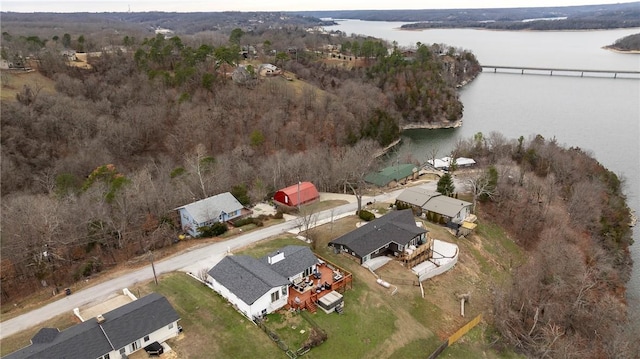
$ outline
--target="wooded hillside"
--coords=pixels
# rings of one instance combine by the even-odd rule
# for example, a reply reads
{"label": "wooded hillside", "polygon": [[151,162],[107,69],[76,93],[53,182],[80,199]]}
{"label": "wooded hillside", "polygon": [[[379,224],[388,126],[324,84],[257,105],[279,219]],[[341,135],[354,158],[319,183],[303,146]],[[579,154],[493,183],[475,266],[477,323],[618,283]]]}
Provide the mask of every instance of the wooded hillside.
{"label": "wooded hillside", "polygon": [[501,343],[535,358],[636,358],[640,348],[636,339],[640,333],[640,323],[627,312],[625,295],[632,265],[629,248],[632,243],[629,212],[623,192],[624,182],[580,148],[563,148],[554,141],[538,136],[529,139],[507,140],[497,132],[485,136],[479,132],[474,138],[460,143],[456,150],[458,155],[474,157],[482,169],[466,176],[468,187],[480,204],[479,217],[493,220],[511,233],[514,240],[528,251],[529,261],[513,271],[512,284],[495,290],[493,322],[501,334]]}
{"label": "wooded hillside", "polygon": [[[472,78],[480,68],[471,53],[439,45],[405,49],[391,48],[381,40],[307,31],[294,25],[280,29],[246,30],[235,28],[221,42],[221,35],[166,36],[160,34],[140,39],[139,33],[121,35],[97,53],[87,52],[88,64],[68,56],[104,43],[104,38],[65,33],[46,38],[3,31],[2,56],[19,69],[3,72],[3,90],[17,92],[15,101],[2,101],[2,294],[6,300],[44,285],[60,287],[158,247],[170,245],[180,232],[173,208],[229,190],[248,204],[268,199],[274,191],[301,180],[311,181],[322,191],[339,191],[362,182],[363,175],[376,169],[374,159],[382,147],[398,139],[403,122],[450,122],[459,119],[463,111],[454,87],[461,82]],[[12,88],[12,74],[29,66],[55,81],[55,92],[43,91],[42,83],[29,83],[20,88]],[[262,63],[272,63],[288,72],[283,76],[259,76]]]}

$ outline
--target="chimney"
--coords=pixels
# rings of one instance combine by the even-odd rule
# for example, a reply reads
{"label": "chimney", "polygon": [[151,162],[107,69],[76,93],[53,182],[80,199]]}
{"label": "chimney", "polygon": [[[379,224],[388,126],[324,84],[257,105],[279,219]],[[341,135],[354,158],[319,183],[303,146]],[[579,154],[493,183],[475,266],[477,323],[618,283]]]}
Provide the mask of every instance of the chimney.
{"label": "chimney", "polygon": [[268,263],[270,264],[274,264],[284,259],[285,257],[283,252],[277,251],[277,252],[274,256],[270,257],[268,257]]}
{"label": "chimney", "polygon": [[96,318],[96,319],[98,323],[99,324],[100,324],[104,323],[106,319],[104,317],[102,314],[98,314]]}

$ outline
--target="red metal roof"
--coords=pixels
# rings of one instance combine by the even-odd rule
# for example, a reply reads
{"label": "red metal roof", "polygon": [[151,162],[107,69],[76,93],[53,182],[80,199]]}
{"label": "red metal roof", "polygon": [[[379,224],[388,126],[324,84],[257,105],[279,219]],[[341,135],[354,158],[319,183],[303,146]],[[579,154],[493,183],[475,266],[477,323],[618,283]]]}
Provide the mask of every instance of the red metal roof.
{"label": "red metal roof", "polygon": [[285,188],[284,188],[276,192],[274,196],[274,201],[289,206],[297,206],[317,200],[319,198],[319,194],[313,183],[309,182],[301,182]]}

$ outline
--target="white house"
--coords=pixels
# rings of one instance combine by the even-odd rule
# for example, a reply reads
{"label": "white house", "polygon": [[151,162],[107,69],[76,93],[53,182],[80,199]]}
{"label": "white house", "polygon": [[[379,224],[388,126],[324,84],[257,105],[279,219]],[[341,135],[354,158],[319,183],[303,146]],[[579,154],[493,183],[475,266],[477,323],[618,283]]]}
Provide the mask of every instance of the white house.
{"label": "white house", "polygon": [[262,76],[274,76],[282,74],[282,70],[279,69],[279,68],[272,64],[261,64],[258,69],[258,73]]}
{"label": "white house", "polygon": [[42,328],[31,340],[30,345],[6,356],[2,359],[50,358],[107,359],[123,358],[143,348],[161,343],[179,334],[178,315],[166,298],[155,292],[111,311],[85,321],[62,331],[55,328]]}
{"label": "white house", "polygon": [[210,285],[213,289],[230,302],[239,311],[251,320],[273,312],[283,307],[288,303],[289,287],[293,282],[311,274],[315,271],[318,260],[308,247],[302,246],[287,246],[260,259],[242,255],[231,255],[224,258],[208,272]]}
{"label": "white house", "polygon": [[[442,159],[428,160],[427,163],[436,169],[447,170],[451,167],[452,162],[455,161],[451,157],[443,157]],[[476,164],[475,160],[468,158],[463,157],[459,157],[455,159],[456,166],[461,167],[468,167],[472,166]]]}
{"label": "white house", "polygon": [[194,237],[199,235],[198,228],[204,226],[210,226],[217,222],[225,222],[241,216],[243,207],[241,203],[229,192],[225,192],[175,209],[179,212],[181,222],[181,226],[183,230]]}

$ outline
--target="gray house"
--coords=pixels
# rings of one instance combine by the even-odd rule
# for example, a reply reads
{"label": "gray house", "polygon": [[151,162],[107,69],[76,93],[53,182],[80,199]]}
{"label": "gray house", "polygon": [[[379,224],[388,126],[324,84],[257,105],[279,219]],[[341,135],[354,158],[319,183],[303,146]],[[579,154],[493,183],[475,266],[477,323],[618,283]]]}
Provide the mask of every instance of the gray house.
{"label": "gray house", "polygon": [[330,242],[329,246],[334,248],[335,252],[346,252],[357,258],[361,264],[366,262],[373,258],[390,254],[396,256],[401,255],[405,250],[411,246],[416,247],[427,242],[426,229],[417,226],[412,211],[408,210],[393,211],[362,226]]}
{"label": "gray house", "polygon": [[156,293],[152,293],[116,309],[61,331],[55,328],[42,328],[31,340],[30,345],[6,356],[2,359],[48,358],[99,359],[120,359],[152,344],[161,343],[179,334],[179,328],[177,323],[180,318],[166,298]]}
{"label": "gray house", "polygon": [[236,309],[249,318],[253,319],[280,309],[288,303],[288,286],[300,279],[313,273],[319,260],[308,247],[291,245],[282,248],[259,259],[243,255],[234,255],[225,257],[208,272],[212,288],[236,307]]}
{"label": "gray house", "polygon": [[199,235],[198,228],[204,226],[210,226],[217,222],[225,222],[240,217],[242,213],[243,206],[230,192],[226,192],[176,208],[180,215],[182,229],[194,237]]}
{"label": "gray house", "polygon": [[412,187],[404,190],[396,199],[396,203],[399,204],[410,206],[418,213],[423,213],[429,217],[436,215],[441,217],[444,223],[460,225],[470,214],[472,203],[443,195],[437,192],[433,192],[419,187]]}

